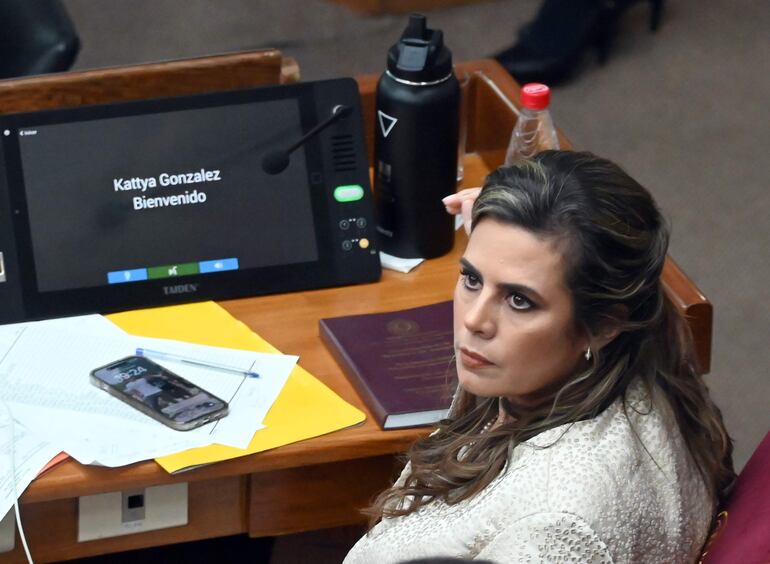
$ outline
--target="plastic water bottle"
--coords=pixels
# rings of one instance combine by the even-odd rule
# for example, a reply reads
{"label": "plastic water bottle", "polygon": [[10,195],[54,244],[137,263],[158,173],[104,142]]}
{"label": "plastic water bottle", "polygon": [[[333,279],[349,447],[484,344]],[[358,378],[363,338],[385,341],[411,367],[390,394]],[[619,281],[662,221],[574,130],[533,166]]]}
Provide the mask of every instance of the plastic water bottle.
{"label": "plastic water bottle", "polygon": [[505,165],[509,165],[522,158],[529,158],[541,151],[549,149],[559,149],[559,143],[558,138],[549,109],[550,99],[550,90],[548,86],[538,83],[528,83],[522,87],[520,96],[521,110],[513,130],[505,160]]}

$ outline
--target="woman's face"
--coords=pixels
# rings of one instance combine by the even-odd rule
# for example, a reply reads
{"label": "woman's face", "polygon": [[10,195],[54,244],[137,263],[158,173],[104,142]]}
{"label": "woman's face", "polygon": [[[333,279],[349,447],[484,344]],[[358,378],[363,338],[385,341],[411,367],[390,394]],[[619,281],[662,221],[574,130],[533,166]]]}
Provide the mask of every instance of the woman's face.
{"label": "woman's face", "polygon": [[572,298],[565,282],[564,262],[554,243],[536,236],[527,230],[487,218],[479,222],[471,234],[466,251],[461,261],[461,273],[454,293],[454,338],[459,380],[465,390],[481,397],[505,396],[516,405],[532,405],[553,393],[564,380],[575,373],[589,344],[588,338],[577,331],[573,319]]}

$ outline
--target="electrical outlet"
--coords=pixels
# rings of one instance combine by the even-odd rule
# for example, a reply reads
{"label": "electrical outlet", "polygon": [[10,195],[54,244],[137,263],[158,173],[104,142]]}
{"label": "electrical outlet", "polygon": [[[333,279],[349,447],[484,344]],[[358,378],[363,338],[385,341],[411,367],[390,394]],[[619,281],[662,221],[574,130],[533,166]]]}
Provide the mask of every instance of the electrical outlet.
{"label": "electrical outlet", "polygon": [[7,552],[14,549],[15,545],[15,514],[14,509],[12,506],[11,508],[2,520],[0,520],[0,553]]}
{"label": "electrical outlet", "polygon": [[188,483],[168,485],[114,492],[79,497],[78,534],[78,542],[86,541],[184,525],[188,523]]}

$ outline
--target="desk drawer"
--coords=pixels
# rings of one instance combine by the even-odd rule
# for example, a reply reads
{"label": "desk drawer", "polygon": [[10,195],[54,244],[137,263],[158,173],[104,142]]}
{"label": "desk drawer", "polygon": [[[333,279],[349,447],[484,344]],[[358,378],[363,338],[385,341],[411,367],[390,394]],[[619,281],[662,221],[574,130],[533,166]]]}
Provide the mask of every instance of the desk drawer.
{"label": "desk drawer", "polygon": [[397,475],[400,465],[393,455],[307,466],[284,470],[251,474],[250,481],[248,524],[248,534],[253,537],[280,535],[353,524],[366,521],[360,512],[378,493],[390,485]]}

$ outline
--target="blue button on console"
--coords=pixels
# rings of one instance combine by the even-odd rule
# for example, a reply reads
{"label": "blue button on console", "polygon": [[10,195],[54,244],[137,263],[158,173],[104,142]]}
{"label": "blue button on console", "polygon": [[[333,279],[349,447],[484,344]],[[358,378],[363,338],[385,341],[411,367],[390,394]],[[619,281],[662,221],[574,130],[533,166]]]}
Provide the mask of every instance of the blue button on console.
{"label": "blue button on console", "polygon": [[125,283],[139,281],[143,281],[148,279],[148,272],[146,268],[138,269],[127,270],[108,272],[107,276],[109,284]]}
{"label": "blue button on console", "polygon": [[239,267],[238,258],[225,258],[227,259],[222,259],[199,262],[199,269],[200,273],[209,273],[225,271],[238,270]]}

